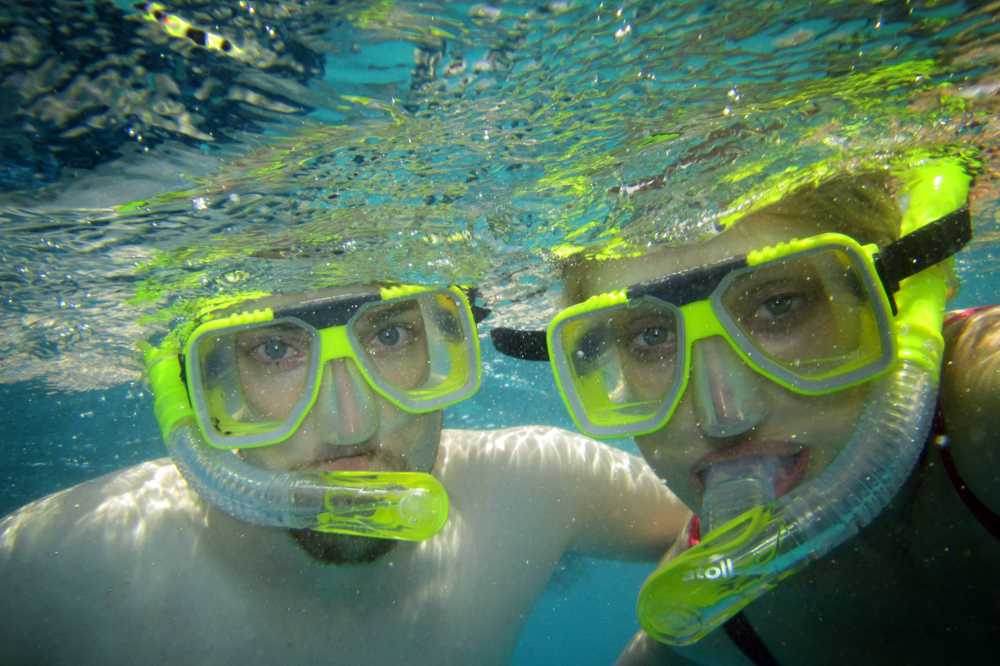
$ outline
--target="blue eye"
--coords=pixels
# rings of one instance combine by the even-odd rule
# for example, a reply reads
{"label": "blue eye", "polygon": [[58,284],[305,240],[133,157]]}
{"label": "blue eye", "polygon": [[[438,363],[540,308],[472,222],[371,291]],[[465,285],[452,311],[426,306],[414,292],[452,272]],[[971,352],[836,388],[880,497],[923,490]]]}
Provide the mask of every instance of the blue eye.
{"label": "blue eye", "polygon": [[401,338],[400,327],[398,326],[392,326],[381,329],[377,332],[376,337],[380,343],[386,346],[394,346],[399,344]]}
{"label": "blue eye", "polygon": [[658,346],[664,344],[669,338],[671,332],[667,329],[658,327],[650,327],[642,331],[637,337],[638,341],[647,346]]}
{"label": "blue eye", "polygon": [[270,341],[264,345],[264,353],[272,360],[278,360],[282,358],[286,355],[288,349],[288,345],[280,341]]}

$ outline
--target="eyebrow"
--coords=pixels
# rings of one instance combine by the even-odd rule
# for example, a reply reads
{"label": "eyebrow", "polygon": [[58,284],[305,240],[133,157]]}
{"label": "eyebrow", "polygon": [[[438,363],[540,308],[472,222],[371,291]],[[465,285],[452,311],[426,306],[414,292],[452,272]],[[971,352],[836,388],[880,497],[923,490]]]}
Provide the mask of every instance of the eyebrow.
{"label": "eyebrow", "polygon": [[746,254],[710,264],[691,268],[666,276],[632,285],[626,289],[626,295],[629,300],[639,299],[645,296],[652,296],[679,307],[709,298],[724,278],[731,272],[748,266]]}
{"label": "eyebrow", "polygon": [[372,310],[370,316],[366,311],[366,316],[362,318],[367,323],[377,323],[402,314],[407,314],[420,309],[420,304],[414,299],[409,299],[395,303],[389,302],[383,307],[377,308]]}

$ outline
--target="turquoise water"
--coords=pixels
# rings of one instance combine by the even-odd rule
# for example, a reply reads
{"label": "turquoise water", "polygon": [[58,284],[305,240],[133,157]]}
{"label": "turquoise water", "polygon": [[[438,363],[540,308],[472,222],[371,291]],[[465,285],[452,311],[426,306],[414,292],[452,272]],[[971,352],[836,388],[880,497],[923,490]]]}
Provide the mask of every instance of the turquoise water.
{"label": "turquoise water", "polygon": [[[0,516],[49,493],[165,454],[135,345],[190,319],[190,301],[256,290],[286,290],[371,279],[476,284],[494,314],[483,326],[539,326],[556,311],[560,291],[553,261],[561,246],[610,245],[621,251],[710,234],[722,219],[772,193],[816,178],[815,164],[835,170],[883,168],[908,151],[964,152],[981,166],[973,206],[977,240],[956,262],[964,286],[954,308],[1000,302],[997,164],[999,30],[986,3],[661,2],[335,3],[247,3],[163,2],[163,12],[233,41],[236,51],[205,48],[188,36],[171,34],[126,2],[34,3],[0,2],[0,142],[0,290],[0,479]],[[514,663],[610,664],[637,628],[633,604],[650,567],[566,557],[526,625]],[[478,429],[542,423],[572,428],[547,367],[512,361],[493,352],[484,333],[484,383],[476,398],[446,411],[445,427]],[[660,176],[667,186],[636,189]]]}

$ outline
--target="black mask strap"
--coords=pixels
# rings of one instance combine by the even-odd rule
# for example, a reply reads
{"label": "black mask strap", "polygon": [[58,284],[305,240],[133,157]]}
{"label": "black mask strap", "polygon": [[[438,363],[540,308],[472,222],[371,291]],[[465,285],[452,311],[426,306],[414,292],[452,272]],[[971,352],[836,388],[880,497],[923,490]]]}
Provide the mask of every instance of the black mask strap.
{"label": "black mask strap", "polygon": [[959,252],[972,239],[972,222],[968,207],[953,212],[910,233],[882,249],[874,258],[875,267],[889,297],[893,315],[897,315],[897,308],[892,295],[900,289],[899,282],[934,265]]}
{"label": "black mask strap", "polygon": [[511,328],[501,327],[492,329],[491,336],[493,344],[497,351],[508,356],[522,360],[535,361],[549,361],[545,330],[520,330]]}

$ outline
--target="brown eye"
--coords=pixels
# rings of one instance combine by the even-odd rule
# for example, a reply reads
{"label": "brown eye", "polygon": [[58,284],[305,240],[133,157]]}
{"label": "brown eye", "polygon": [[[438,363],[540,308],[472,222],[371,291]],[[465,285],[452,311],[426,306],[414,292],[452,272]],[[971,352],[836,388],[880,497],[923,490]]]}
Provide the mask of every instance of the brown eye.
{"label": "brown eye", "polygon": [[772,316],[780,316],[788,313],[794,305],[795,297],[791,295],[782,295],[765,301],[761,306],[764,309]]}

